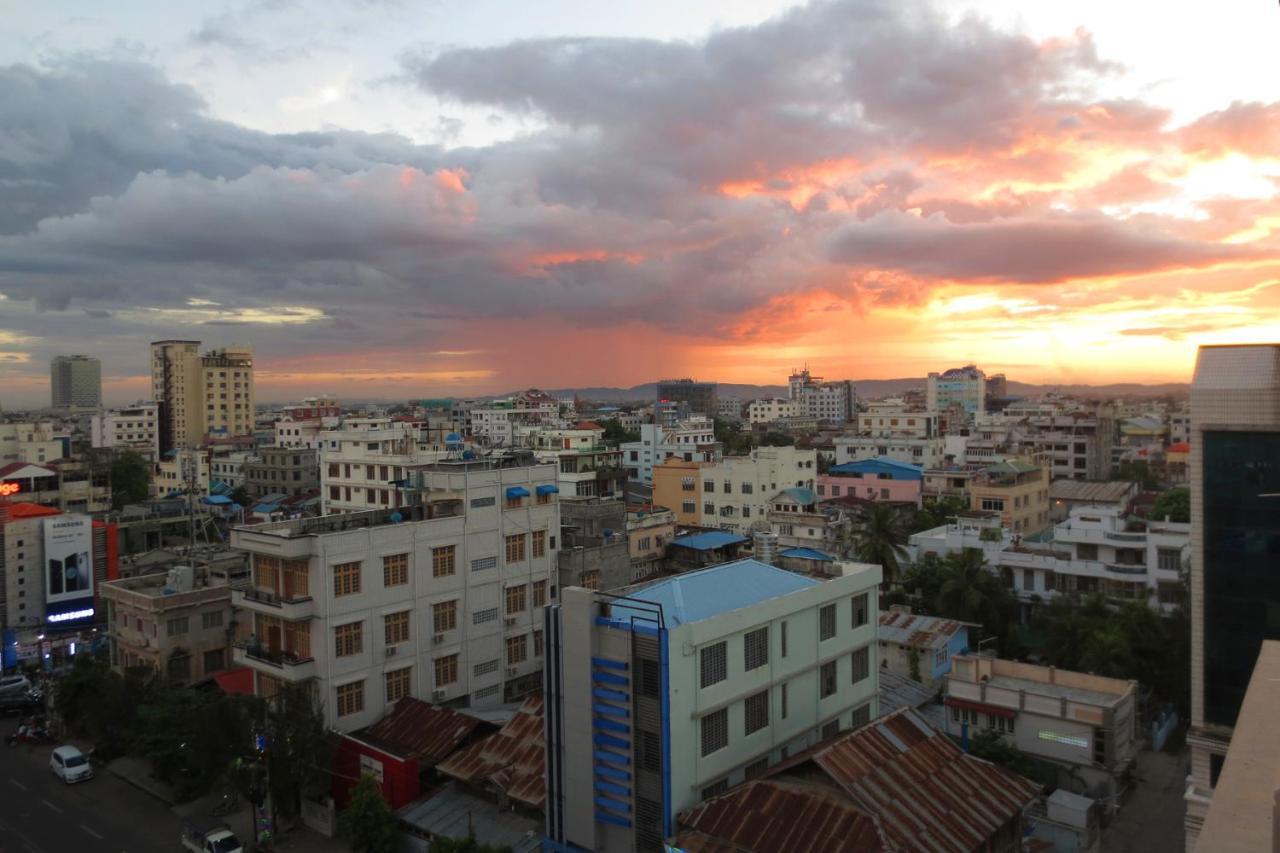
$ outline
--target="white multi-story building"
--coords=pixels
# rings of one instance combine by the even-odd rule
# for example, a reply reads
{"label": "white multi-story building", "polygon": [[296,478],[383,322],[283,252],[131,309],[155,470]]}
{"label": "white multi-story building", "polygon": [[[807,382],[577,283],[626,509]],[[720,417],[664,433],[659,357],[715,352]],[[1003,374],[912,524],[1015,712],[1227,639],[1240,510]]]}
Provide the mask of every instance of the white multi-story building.
{"label": "white multi-story building", "polygon": [[832,439],[837,464],[865,459],[884,457],[918,465],[924,468],[936,468],[943,465],[946,457],[945,439],[937,434],[927,437],[900,434],[885,436],[870,435],[838,436]]}
{"label": "white multi-story building", "polygon": [[253,670],[256,695],[271,696],[282,681],[313,683],[323,706],[326,726],[345,732],[366,726],[381,718],[396,700],[405,696],[457,707],[494,707],[540,687],[543,652],[542,607],[555,600],[559,513],[553,465],[519,464],[513,456],[434,463],[415,468],[402,491],[405,503],[397,510],[380,510],[234,528],[231,545],[247,553],[252,561],[253,585],[233,591],[233,605],[248,612],[251,635],[236,647],[235,661]]}
{"label": "white multi-story building", "polygon": [[139,402],[130,406],[94,414],[90,419],[92,447],[97,448],[109,448],[133,450],[155,460],[159,455],[159,432],[158,405],[151,402]]}
{"label": "white multi-story building", "polygon": [[741,421],[743,404],[739,398],[733,397],[719,397],[717,400],[717,416],[723,419],[734,421]]}
{"label": "white multi-story building", "polygon": [[[964,413],[966,422],[972,423],[975,417],[985,410],[986,380],[984,372],[972,364],[938,373],[934,372],[928,374],[926,392],[926,409],[940,413],[945,418],[948,412],[958,409]],[[962,424],[947,424],[948,431]]]}
{"label": "white multi-story building", "polygon": [[641,437],[640,441],[623,443],[619,446],[622,453],[622,462],[631,480],[653,484],[653,466],[662,464],[665,460],[674,456],[687,461],[716,461],[722,457],[722,445],[715,439],[714,424],[710,419],[700,416],[695,416],[669,427],[653,424],[642,424],[639,429]]}
{"label": "white multi-story building", "polygon": [[842,731],[864,725],[878,716],[877,601],[880,567],[842,563],[840,577],[824,582],[752,560],[740,560],[623,590],[622,597],[569,586],[560,604],[546,609],[547,663],[545,675],[548,836],[559,844],[583,850],[658,850],[674,833],[675,815]]}
{"label": "white multi-story building", "polygon": [[563,429],[545,429],[535,426],[518,428],[514,438],[516,446],[532,449],[536,458],[557,464],[558,484],[563,495],[586,498],[622,498],[625,492],[626,474],[621,465],[622,451],[603,445],[603,428]]}
{"label": "white multi-story building", "polygon": [[1068,518],[1054,527],[1051,541],[1031,544],[1002,526],[998,513],[964,512],[948,524],[912,535],[907,547],[914,561],[931,552],[940,557],[967,549],[981,549],[989,569],[1000,574],[1024,603],[1051,599],[1059,594],[1102,594],[1114,600],[1142,600],[1168,611],[1182,602],[1182,577],[1190,556],[1190,525],[1163,521],[1128,522],[1121,508],[1113,506],[1083,506],[1073,508]]}
{"label": "white multi-story building", "polygon": [[276,446],[310,449],[318,449],[320,445],[320,433],[325,430],[336,429],[341,423],[341,408],[337,400],[330,398],[306,397],[300,404],[284,406],[274,425]]}
{"label": "white multi-story building", "polygon": [[816,451],[784,446],[755,448],[748,456],[732,456],[702,467],[698,473],[702,480],[701,497],[701,526],[747,532],[756,521],[767,530],[770,502],[780,490],[795,487],[813,489],[817,473]]}
{"label": "white multi-story building", "polygon": [[221,482],[233,489],[245,485],[245,476],[244,467],[246,462],[253,461],[257,458],[254,453],[247,451],[234,451],[224,454],[212,456],[209,463],[211,479]]}
{"label": "white multi-story building", "polygon": [[51,421],[43,422],[20,422],[0,423],[0,465],[12,462],[19,462],[41,464],[65,457],[65,446],[63,438],[57,435],[57,425]]}
{"label": "white multi-story building", "polygon": [[204,450],[179,448],[159,460],[154,467],[151,488],[153,497],[164,497],[177,493],[186,494],[189,488],[194,487],[194,495],[209,495],[210,481],[210,454]]}
{"label": "white multi-story building", "polygon": [[936,412],[913,409],[899,397],[869,403],[866,410],[857,414],[858,433],[865,436],[907,436],[921,438],[933,437],[940,434],[938,414]]}
{"label": "white multi-story building", "polygon": [[395,482],[403,479],[408,466],[441,460],[451,453],[447,437],[423,432],[417,424],[378,418],[365,419],[348,419],[339,429],[322,431],[319,435],[322,503],[324,514],[350,512],[398,506]]}
{"label": "white multi-story building", "polygon": [[813,377],[807,368],[792,372],[788,381],[790,398],[797,403],[796,416],[814,419],[822,423],[841,424],[852,421],[857,409],[857,396],[850,381],[825,381],[819,377]]}
{"label": "white multi-story building", "polygon": [[798,401],[784,398],[764,398],[751,401],[747,407],[747,421],[752,424],[766,424],[788,418],[800,416],[801,406]]}

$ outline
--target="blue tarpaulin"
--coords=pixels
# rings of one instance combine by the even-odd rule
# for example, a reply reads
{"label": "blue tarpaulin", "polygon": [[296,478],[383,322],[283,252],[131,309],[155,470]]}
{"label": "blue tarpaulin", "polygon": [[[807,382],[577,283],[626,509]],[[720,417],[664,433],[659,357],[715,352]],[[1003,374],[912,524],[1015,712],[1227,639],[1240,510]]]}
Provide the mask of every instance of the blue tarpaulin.
{"label": "blue tarpaulin", "polygon": [[545,495],[559,492],[558,486],[553,484],[543,484],[536,486],[535,492],[539,495]]}
{"label": "blue tarpaulin", "polygon": [[513,486],[506,489],[506,498],[510,500],[527,497],[531,494],[529,492],[524,486]]}

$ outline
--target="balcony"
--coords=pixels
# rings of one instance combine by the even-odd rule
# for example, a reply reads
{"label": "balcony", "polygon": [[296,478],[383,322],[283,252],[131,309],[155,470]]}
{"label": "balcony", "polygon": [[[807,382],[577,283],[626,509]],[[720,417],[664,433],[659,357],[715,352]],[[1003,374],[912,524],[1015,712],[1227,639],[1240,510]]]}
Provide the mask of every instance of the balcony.
{"label": "balcony", "polygon": [[289,650],[271,650],[260,645],[250,649],[248,643],[238,643],[233,646],[233,661],[269,675],[289,681],[302,681],[316,677],[316,664],[313,656],[302,657]]}
{"label": "balcony", "polygon": [[297,621],[311,619],[315,614],[314,600],[309,596],[282,596],[273,591],[250,586],[232,588],[231,602],[233,607],[242,607],[253,612],[276,616],[286,621]]}

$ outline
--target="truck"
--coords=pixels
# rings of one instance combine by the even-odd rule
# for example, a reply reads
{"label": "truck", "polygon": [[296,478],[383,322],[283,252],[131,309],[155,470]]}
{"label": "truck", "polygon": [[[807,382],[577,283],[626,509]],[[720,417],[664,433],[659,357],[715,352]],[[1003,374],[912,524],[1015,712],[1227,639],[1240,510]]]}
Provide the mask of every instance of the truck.
{"label": "truck", "polygon": [[183,849],[192,853],[245,853],[243,844],[224,822],[216,822],[189,821],[183,828],[182,839]]}

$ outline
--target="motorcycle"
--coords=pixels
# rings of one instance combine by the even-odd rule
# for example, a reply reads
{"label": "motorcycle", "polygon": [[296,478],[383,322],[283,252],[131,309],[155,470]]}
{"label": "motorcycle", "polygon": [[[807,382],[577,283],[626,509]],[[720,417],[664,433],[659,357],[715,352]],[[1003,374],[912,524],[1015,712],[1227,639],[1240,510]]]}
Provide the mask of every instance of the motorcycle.
{"label": "motorcycle", "polygon": [[53,743],[53,737],[43,725],[22,725],[13,733],[6,737],[6,746],[15,747],[20,743],[35,745]]}

